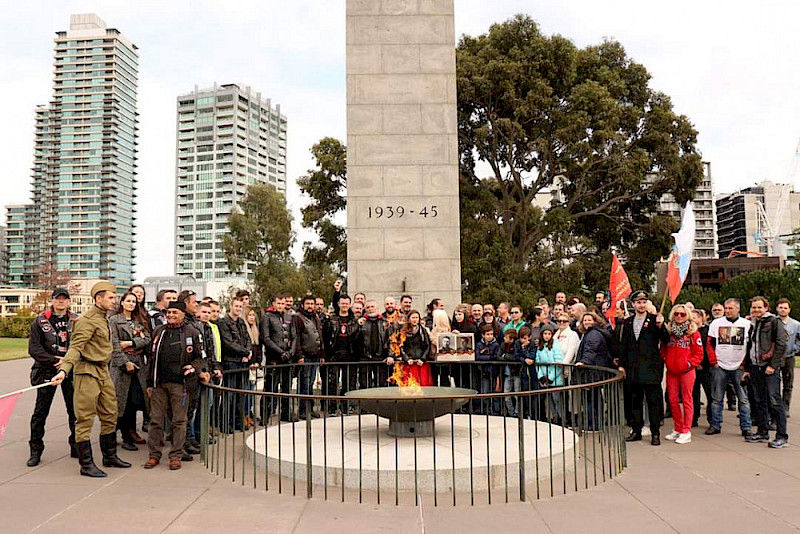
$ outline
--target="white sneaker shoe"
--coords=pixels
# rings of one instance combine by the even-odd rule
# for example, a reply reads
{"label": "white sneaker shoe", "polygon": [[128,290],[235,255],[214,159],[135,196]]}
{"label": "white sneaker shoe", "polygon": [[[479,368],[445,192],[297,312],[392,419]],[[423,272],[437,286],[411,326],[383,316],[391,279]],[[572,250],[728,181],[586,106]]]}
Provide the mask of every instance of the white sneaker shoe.
{"label": "white sneaker shoe", "polygon": [[673,432],[667,435],[666,435],[664,439],[671,441],[675,441],[678,439],[681,434],[676,431],[673,431]]}
{"label": "white sneaker shoe", "polygon": [[692,436],[691,432],[687,432],[689,433],[685,433],[679,434],[679,435],[675,441],[676,444],[686,444],[691,442],[692,438]]}

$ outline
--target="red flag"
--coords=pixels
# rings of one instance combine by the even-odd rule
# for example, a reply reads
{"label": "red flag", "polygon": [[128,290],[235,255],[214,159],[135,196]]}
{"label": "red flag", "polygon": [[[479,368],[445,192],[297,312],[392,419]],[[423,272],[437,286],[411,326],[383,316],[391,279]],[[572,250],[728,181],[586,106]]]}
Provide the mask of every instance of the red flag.
{"label": "red flag", "polygon": [[606,316],[613,328],[615,325],[615,314],[619,301],[624,300],[633,292],[628,278],[621,263],[614,252],[612,254],[612,262],[609,286],[610,301]]}
{"label": "red flag", "polygon": [[0,398],[0,439],[3,438],[9,421],[14,409],[17,400],[22,393],[20,392]]}
{"label": "red flag", "polygon": [[674,304],[678,297],[682,289],[683,281],[680,271],[680,261],[679,257],[676,253],[672,253],[668,260],[668,267],[666,277],[667,291],[672,304]]}

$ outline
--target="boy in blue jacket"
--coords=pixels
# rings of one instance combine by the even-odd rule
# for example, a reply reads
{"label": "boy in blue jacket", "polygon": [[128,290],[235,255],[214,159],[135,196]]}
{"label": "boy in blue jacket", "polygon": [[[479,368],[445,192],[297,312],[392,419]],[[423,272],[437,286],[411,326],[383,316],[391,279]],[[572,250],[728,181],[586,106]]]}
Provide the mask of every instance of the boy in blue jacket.
{"label": "boy in blue jacket", "polygon": [[516,342],[518,335],[517,330],[510,329],[503,332],[504,341],[500,353],[500,359],[505,362],[509,362],[508,365],[503,366],[503,372],[504,378],[503,385],[504,399],[507,415],[513,417],[518,417],[517,407],[513,398],[507,393],[519,392],[521,389],[520,366],[515,354]]}
{"label": "boy in blue jacket", "polygon": [[[494,330],[492,325],[485,324],[480,327],[481,338],[476,347],[475,355],[477,361],[486,361],[484,362],[497,361],[499,358],[500,346],[494,336]],[[480,375],[480,393],[485,394],[494,393],[499,374],[498,372],[499,366],[497,365],[487,364],[489,365],[479,365],[478,368]],[[500,412],[499,399],[488,399],[478,403],[478,413],[494,415]]]}
{"label": "boy in blue jacket", "polygon": [[[529,391],[538,389],[538,378],[535,365],[537,349],[531,338],[532,332],[531,328],[527,325],[520,328],[518,340],[515,347],[515,358],[522,363],[521,376],[521,391]],[[530,401],[532,397],[528,397],[522,404],[525,411],[524,416],[528,418],[533,418],[533,402]]]}

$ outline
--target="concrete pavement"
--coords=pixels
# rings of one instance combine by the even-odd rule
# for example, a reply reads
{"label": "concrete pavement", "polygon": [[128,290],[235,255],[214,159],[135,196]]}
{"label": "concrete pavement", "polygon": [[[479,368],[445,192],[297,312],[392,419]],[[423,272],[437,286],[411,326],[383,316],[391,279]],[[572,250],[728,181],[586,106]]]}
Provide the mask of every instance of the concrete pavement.
{"label": "concrete pavement", "polygon": [[[704,437],[701,427],[690,444],[681,446],[666,442],[657,449],[645,441],[628,446],[628,467],[622,475],[596,488],[560,496],[521,503],[470,506],[465,498],[455,508],[443,497],[436,508],[428,497],[420,507],[333,502],[275,493],[243,486],[210,473],[199,461],[185,463],[182,470],[171,473],[164,464],[149,472],[140,468],[147,456],[144,448],[135,453],[120,450],[120,456],[135,463],[131,469],[107,469],[110,477],[97,480],[79,476],[77,461],[68,457],[66,414],[58,394],[48,421],[43,463],[34,469],[26,467],[30,415],[35,395],[22,395],[0,447],[0,532],[59,532],[178,533],[203,531],[334,534],[368,532],[427,533],[450,532],[538,532],[571,534],[585,532],[709,533],[800,532],[800,442],[782,450],[769,450],[765,444],[746,444],[739,435],[735,413],[726,411],[722,435]],[[27,386],[30,361],[20,360],[0,363],[0,393]],[[800,439],[800,425],[790,420],[790,437]],[[95,443],[95,459],[101,455]]]}

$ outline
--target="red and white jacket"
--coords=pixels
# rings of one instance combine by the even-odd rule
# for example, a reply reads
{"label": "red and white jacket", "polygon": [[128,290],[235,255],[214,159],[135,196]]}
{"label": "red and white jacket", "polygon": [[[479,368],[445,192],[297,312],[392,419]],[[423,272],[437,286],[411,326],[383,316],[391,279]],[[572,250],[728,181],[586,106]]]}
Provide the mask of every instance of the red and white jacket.
{"label": "red and white jacket", "polygon": [[701,335],[698,331],[691,334],[685,334],[679,338],[671,334],[669,342],[661,345],[661,357],[665,362],[668,372],[679,375],[684,374],[696,368],[703,361],[703,348]]}

